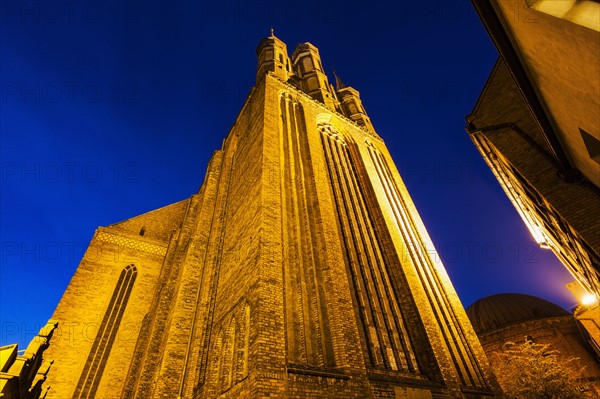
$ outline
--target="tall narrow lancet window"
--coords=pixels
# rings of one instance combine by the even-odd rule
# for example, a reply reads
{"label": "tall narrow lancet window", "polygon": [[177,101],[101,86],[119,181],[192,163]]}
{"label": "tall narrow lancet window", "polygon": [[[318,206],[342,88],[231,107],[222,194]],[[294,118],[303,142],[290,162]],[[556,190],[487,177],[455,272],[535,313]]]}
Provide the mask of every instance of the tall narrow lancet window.
{"label": "tall narrow lancet window", "polygon": [[137,268],[133,265],[128,265],[122,270],[99,328],[84,366],[73,396],[74,399],[89,399],[94,398],[113,344],[117,336],[117,332],[121,321],[137,275]]}

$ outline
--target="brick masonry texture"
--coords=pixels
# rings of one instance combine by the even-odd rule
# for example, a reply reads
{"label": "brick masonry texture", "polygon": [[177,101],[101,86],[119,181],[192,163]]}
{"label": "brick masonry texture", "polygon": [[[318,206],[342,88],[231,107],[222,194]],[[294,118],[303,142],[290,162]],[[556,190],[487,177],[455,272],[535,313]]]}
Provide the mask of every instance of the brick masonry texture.
{"label": "brick masonry texture", "polygon": [[[102,371],[95,399],[207,398],[481,398],[493,396],[498,389],[482,349],[442,265],[432,256],[433,246],[383,141],[375,134],[365,113],[344,116],[323,74],[317,73],[319,102],[297,87],[304,87],[284,73],[278,53],[283,47],[273,36],[266,41],[260,57],[270,56],[257,80],[221,149],[214,153],[199,192],[188,199],[111,226],[99,228],[54,315],[63,334],[47,353],[57,364],[48,381],[51,399],[71,398],[77,383],[93,365]],[[135,265],[138,275],[119,322],[106,316],[121,271],[128,265]],[[85,364],[103,319],[118,333],[105,364]],[[307,45],[298,57],[318,57],[316,48]],[[360,105],[355,94],[345,100]]]}

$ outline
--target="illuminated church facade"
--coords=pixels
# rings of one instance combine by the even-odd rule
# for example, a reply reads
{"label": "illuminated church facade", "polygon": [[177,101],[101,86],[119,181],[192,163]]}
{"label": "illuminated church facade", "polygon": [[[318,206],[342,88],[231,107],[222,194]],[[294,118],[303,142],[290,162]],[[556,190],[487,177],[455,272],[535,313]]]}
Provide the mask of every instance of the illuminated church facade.
{"label": "illuminated church facade", "polygon": [[213,152],[201,190],[187,199],[110,226],[98,228],[53,317],[61,340],[55,340],[43,356],[54,361],[47,383],[49,399],[105,399],[286,397],[291,398],[488,398],[499,392],[485,355],[384,142],[375,132],[357,91],[337,80],[335,89],[327,80],[317,48],[309,43],[300,44],[289,57],[285,43],[272,34],[257,47],[257,79],[221,149]]}

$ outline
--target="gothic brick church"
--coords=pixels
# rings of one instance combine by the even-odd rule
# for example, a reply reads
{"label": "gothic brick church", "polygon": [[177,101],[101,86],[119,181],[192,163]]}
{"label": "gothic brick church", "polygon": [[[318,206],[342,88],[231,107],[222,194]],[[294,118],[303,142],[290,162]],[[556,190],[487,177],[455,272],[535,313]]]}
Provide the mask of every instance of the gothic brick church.
{"label": "gothic brick church", "polygon": [[52,319],[59,323],[53,342],[43,356],[55,361],[46,382],[49,399],[252,398],[488,398],[498,390],[481,347],[384,142],[374,130],[357,91],[336,79],[336,87],[329,83],[315,46],[304,42],[289,56],[285,44],[271,33],[257,48],[258,64],[256,81],[221,149],[214,152],[200,190],[187,199],[110,226],[98,228]]}

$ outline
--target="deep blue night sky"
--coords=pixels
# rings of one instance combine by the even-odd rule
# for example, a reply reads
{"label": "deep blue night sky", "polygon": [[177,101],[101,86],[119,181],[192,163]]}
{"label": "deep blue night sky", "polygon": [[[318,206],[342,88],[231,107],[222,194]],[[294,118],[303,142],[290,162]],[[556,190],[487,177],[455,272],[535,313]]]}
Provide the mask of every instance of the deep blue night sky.
{"label": "deep blue night sky", "polygon": [[18,342],[24,346],[52,314],[97,226],[111,224],[186,198],[199,189],[211,151],[219,148],[255,80],[256,46],[273,25],[276,35],[287,43],[290,54],[298,43],[309,41],[318,47],[331,81],[333,68],[346,84],[358,89],[376,130],[386,142],[465,306],[484,296],[501,292],[520,292],[539,296],[568,308],[576,303],[564,286],[571,278],[549,251],[538,248],[464,130],[464,117],[470,112],[498,54],[469,2],[364,2],[362,6],[341,0],[292,2],[262,1],[249,3],[230,1],[135,2],[89,1],[74,2],[10,1],[1,2],[0,100],[1,164],[0,240],[2,246],[0,270],[0,303],[1,343]]}

